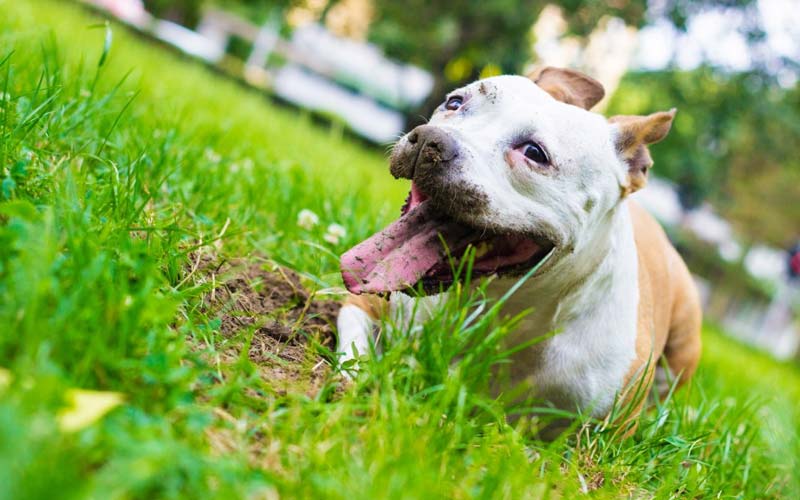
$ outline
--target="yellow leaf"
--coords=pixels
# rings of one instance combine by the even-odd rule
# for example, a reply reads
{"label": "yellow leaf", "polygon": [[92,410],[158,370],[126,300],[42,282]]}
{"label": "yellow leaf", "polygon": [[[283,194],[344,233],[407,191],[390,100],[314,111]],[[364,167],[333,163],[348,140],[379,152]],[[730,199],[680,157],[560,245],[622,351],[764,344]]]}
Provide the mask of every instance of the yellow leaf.
{"label": "yellow leaf", "polygon": [[61,430],[67,432],[75,432],[91,425],[113,409],[123,403],[124,397],[121,393],[76,389],[70,389],[64,394],[69,406],[60,410],[57,416],[58,425]]}
{"label": "yellow leaf", "polygon": [[468,77],[473,67],[472,61],[465,57],[458,57],[458,58],[451,60],[446,66],[444,70],[445,77],[452,82],[460,81]]}
{"label": "yellow leaf", "polygon": [[493,76],[497,76],[502,74],[502,69],[498,65],[490,63],[483,67],[479,75],[480,79],[488,78]]}

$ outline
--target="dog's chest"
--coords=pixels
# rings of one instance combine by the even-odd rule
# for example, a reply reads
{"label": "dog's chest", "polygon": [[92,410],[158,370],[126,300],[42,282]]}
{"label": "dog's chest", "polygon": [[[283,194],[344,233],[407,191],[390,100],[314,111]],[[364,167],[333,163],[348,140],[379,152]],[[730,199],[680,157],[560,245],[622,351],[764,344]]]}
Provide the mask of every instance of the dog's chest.
{"label": "dog's chest", "polygon": [[[620,391],[635,356],[635,326],[624,318],[612,315],[605,311],[597,311],[594,315],[575,319],[551,331],[555,332],[530,349],[517,353],[512,361],[512,383],[529,382],[531,386],[531,395],[544,399],[565,410],[583,410],[598,416],[606,415],[616,396]],[[521,325],[519,335],[543,335],[537,324]]]}
{"label": "dog's chest", "polygon": [[636,355],[638,287],[635,255],[620,260],[608,270],[610,274],[597,273],[574,293],[551,303],[540,299],[542,294],[517,293],[503,310],[510,314],[533,308],[533,312],[523,319],[520,325],[508,338],[509,345],[517,345],[535,338],[542,339],[531,347],[518,352],[513,356],[510,370],[512,384],[527,383],[531,388],[530,395],[543,399],[565,410],[583,410],[600,417],[606,414],[620,391]]}

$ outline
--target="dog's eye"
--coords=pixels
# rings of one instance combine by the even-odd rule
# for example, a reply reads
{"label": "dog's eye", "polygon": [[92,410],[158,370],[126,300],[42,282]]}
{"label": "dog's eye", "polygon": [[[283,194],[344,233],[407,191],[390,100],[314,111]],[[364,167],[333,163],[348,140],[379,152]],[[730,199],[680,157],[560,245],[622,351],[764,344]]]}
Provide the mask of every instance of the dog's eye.
{"label": "dog's eye", "polygon": [[450,110],[457,110],[462,106],[463,102],[463,97],[455,95],[457,96],[452,96],[448,98],[444,105],[445,109]]}
{"label": "dog's eye", "polygon": [[537,163],[543,164],[548,163],[548,159],[546,154],[542,148],[537,144],[533,142],[527,142],[522,145],[521,149],[524,156],[529,159]]}

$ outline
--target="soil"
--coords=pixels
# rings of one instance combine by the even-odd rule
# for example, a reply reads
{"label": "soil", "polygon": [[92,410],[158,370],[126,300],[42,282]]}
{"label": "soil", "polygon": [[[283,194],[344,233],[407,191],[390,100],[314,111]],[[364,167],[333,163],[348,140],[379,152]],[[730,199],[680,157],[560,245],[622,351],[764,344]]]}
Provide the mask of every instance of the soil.
{"label": "soil", "polygon": [[198,284],[212,283],[211,290],[204,295],[202,307],[208,318],[219,322],[219,333],[231,341],[224,349],[223,358],[236,359],[246,342],[240,333],[253,332],[248,355],[251,361],[257,365],[262,378],[279,393],[298,390],[312,397],[318,391],[330,367],[329,363],[313,345],[315,342],[332,351],[335,347],[335,322],[340,306],[339,301],[319,299],[304,286],[299,275],[294,271],[258,257],[246,260],[221,261],[211,256],[192,256],[190,270]]}

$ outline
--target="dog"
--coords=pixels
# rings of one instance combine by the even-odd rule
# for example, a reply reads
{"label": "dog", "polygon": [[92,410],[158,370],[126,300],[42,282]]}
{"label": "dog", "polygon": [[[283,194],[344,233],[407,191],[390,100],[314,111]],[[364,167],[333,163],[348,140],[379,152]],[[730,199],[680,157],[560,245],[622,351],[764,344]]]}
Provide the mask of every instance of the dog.
{"label": "dog", "polygon": [[698,293],[688,269],[657,222],[629,196],[644,187],[653,162],[647,146],[663,139],[671,128],[676,109],[643,116],[616,116],[608,119],[589,110],[605,96],[601,83],[575,70],[547,67],[529,76],[504,75],[479,80],[449,94],[427,124],[415,128],[395,143],[389,165],[392,176],[411,180],[410,193],[399,220],[342,255],[342,280],[350,292],[338,316],[339,347],[343,362],[367,353],[376,327],[384,315],[409,317],[409,311],[417,311],[412,321],[421,323],[448,293],[411,297],[404,290],[444,291],[455,280],[448,258],[462,256],[467,248],[475,248],[472,276],[492,276],[487,288],[491,297],[500,297],[534,266],[540,266],[503,305],[509,315],[532,309],[505,341],[513,345],[541,337],[542,341],[511,355],[510,383],[529,385],[531,395],[564,410],[606,417],[619,398],[629,398],[635,381],[648,394],[655,380],[685,383],[695,373],[701,350],[701,311]]}

